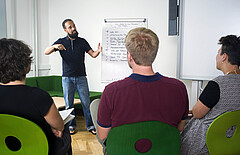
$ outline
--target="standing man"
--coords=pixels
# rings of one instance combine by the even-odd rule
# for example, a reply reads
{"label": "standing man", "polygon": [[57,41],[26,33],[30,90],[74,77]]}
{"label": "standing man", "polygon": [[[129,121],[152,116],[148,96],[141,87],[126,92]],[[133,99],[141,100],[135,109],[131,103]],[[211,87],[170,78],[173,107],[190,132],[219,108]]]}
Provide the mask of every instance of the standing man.
{"label": "standing man", "polygon": [[110,130],[115,127],[126,124],[144,121],[156,120],[170,125],[177,128],[179,131],[183,130],[188,114],[189,108],[187,92],[184,84],[180,81],[176,79],[167,77],[153,71],[152,64],[154,61],[158,51],[159,44],[159,40],[156,34],[149,29],[143,28],[135,28],[129,32],[125,39],[125,44],[127,51],[127,57],[128,63],[133,73],[128,77],[122,80],[110,84],[106,86],[101,98],[99,105],[97,119],[98,127],[98,135],[101,140],[105,140],[107,137]]}
{"label": "standing man", "polygon": [[[102,50],[99,42],[97,51],[93,51],[87,41],[83,38],[78,37],[78,33],[75,26],[74,22],[70,19],[66,19],[62,22],[62,26],[67,35],[67,36],[63,38],[59,38],[56,42],[54,42],[52,46],[46,48],[45,54],[48,55],[58,50],[62,58],[62,67],[63,71],[62,76],[62,83],[64,96],[66,107],[66,109],[73,108],[74,106],[74,96],[76,89],[80,98],[87,126],[87,130],[93,134],[96,134],[96,131],[93,125],[92,119],[90,114],[89,105],[90,107],[89,90],[86,75],[84,59],[85,61],[85,52],[87,52],[91,57],[96,58]],[[74,119],[70,122],[69,127],[70,133],[73,134],[75,133],[76,123],[76,119]],[[75,112],[72,113],[75,114]]]}

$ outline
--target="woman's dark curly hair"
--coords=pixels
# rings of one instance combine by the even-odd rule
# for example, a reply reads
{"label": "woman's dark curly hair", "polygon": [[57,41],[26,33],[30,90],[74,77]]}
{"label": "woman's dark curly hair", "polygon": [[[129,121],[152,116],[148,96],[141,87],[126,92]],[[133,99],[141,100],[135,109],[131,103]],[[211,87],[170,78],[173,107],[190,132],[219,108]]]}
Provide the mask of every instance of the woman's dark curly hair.
{"label": "woman's dark curly hair", "polygon": [[26,77],[26,75],[29,71],[32,60],[32,57],[30,56],[32,52],[30,48],[26,44],[21,41],[13,39],[9,39],[3,38],[4,39],[0,39],[0,82],[5,84],[10,82],[11,81],[20,80],[24,80]]}
{"label": "woman's dark curly hair", "polygon": [[222,50],[221,55],[225,53],[228,55],[228,60],[232,65],[236,65],[240,66],[240,36],[238,37],[235,35],[226,35],[228,36],[221,37],[219,40],[219,44],[222,45]]}

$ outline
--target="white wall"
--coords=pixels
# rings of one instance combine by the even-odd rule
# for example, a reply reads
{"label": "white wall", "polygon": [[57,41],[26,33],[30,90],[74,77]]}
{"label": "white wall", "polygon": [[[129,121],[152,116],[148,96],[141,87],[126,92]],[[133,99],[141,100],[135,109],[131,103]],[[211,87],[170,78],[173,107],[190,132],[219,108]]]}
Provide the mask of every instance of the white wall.
{"label": "white wall", "polygon": [[38,12],[38,31],[39,45],[38,52],[39,58],[38,62],[39,60],[40,75],[43,74],[43,75],[48,74],[51,67],[49,63],[49,57],[46,57],[44,53],[45,48],[48,46],[49,46],[49,14],[48,0],[38,0],[38,7],[39,5]]}
{"label": "white wall", "polygon": [[29,0],[24,0],[18,1],[16,0],[15,2],[15,6],[17,6],[15,9],[15,25],[16,23],[15,32],[15,38],[21,40],[22,40],[30,46],[32,47],[33,46],[32,37],[32,22],[31,7],[31,3],[29,3]]}
{"label": "white wall", "polygon": [[[33,13],[32,0],[7,0],[6,3],[7,26],[7,37],[10,38],[15,38],[19,40],[22,40],[31,47],[32,51],[33,49]],[[43,51],[49,43],[48,26],[48,0],[42,0],[38,2],[38,49],[37,49],[39,65],[39,76],[44,75],[48,75],[50,67],[49,62],[49,58],[45,56]],[[31,69],[31,72],[26,76],[33,76],[33,72]],[[36,58],[32,61],[36,62]]]}
{"label": "white wall", "polygon": [[[176,77],[177,53],[177,36],[168,36],[168,0],[103,0],[105,1],[97,0],[71,0],[67,1],[63,0],[42,0],[38,2],[38,27],[39,31],[38,35],[39,39],[39,46],[38,51],[40,68],[45,68],[45,72],[40,72],[40,75],[45,75],[49,74],[54,75],[61,75],[62,71],[61,57],[58,52],[52,54],[48,56],[44,55],[44,49],[49,46],[60,37],[65,37],[66,35],[61,26],[63,20],[67,18],[73,19],[77,27],[80,36],[86,39],[95,51],[97,48],[97,44],[102,42],[102,26],[105,18],[147,18],[148,22],[148,28],[152,29],[160,38],[160,46],[158,55],[153,65],[154,71],[167,76]],[[16,38],[24,40],[32,46],[31,9],[31,0],[23,0],[19,1],[15,0],[17,10],[16,15],[17,19],[16,30]],[[88,77],[89,89],[93,91],[102,91],[107,84],[108,83],[101,83],[101,55],[94,59],[87,54],[85,60]],[[191,81],[183,81],[186,85],[189,93],[191,91]],[[48,72],[48,68],[52,69]]]}

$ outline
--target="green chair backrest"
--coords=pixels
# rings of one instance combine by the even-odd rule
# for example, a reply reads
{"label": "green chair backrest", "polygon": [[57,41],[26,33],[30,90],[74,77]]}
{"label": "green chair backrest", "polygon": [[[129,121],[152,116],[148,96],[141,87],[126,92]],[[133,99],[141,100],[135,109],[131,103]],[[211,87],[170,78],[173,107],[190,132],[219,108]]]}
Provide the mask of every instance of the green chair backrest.
{"label": "green chair backrest", "polygon": [[26,85],[33,87],[38,87],[37,82],[35,77],[29,77],[27,78],[26,79]]}
{"label": "green chair backrest", "polygon": [[[207,131],[206,138],[206,142],[210,155],[239,155],[240,153],[240,111],[234,111],[232,112],[227,112],[219,116],[212,122]],[[226,132],[232,125],[236,127],[235,131],[232,137],[228,138],[227,136],[226,138]]]}
{"label": "green chair backrest", "polygon": [[[174,127],[164,123],[157,121],[143,121],[145,122],[140,122],[129,124],[127,124],[112,128],[109,133],[107,139],[107,155],[136,155],[140,154],[149,155],[179,155],[180,147],[180,138],[178,130]],[[141,147],[138,150],[138,145]]]}
{"label": "green chair backrest", "polygon": [[0,154],[3,155],[47,155],[48,153],[48,142],[44,132],[42,130],[38,125],[24,118],[22,118],[17,116],[5,114],[0,114],[0,126],[1,124],[0,131]]}
{"label": "green chair backrest", "polygon": [[63,90],[62,87],[62,77],[60,76],[56,76],[52,75],[54,76],[45,76],[35,77],[39,88],[44,90],[47,91],[57,90],[61,91]]}

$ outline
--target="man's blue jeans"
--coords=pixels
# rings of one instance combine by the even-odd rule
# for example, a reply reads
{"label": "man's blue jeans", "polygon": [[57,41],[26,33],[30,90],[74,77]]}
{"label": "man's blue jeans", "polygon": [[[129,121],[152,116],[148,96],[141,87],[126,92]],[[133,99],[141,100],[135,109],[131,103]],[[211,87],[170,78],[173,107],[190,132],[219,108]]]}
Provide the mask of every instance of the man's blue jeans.
{"label": "man's blue jeans", "polygon": [[[76,77],[62,77],[62,81],[63,91],[65,101],[66,109],[73,108],[74,108],[74,97],[76,89],[80,98],[83,109],[84,114],[86,122],[87,128],[87,130],[95,129],[94,128],[92,120],[90,113],[90,104],[89,91],[87,79],[85,76],[80,76]],[[76,119],[74,118],[71,122],[70,120],[69,127],[71,129],[75,129],[76,127]],[[75,115],[75,111],[73,111],[72,114]]]}

